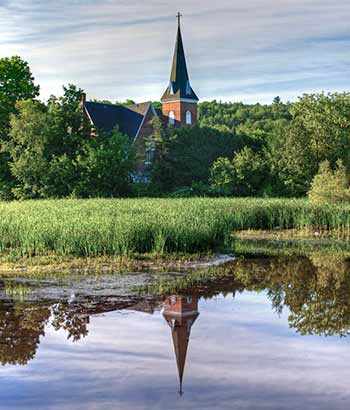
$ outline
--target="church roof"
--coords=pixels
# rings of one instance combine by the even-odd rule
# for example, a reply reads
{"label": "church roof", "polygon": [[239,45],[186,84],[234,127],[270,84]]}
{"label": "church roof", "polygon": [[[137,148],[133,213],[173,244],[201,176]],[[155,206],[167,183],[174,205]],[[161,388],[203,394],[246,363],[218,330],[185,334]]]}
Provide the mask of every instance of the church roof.
{"label": "church roof", "polygon": [[135,139],[146,115],[151,106],[150,102],[132,105],[127,107],[120,105],[108,104],[93,102],[84,102],[85,109],[92,123],[97,129],[101,129],[106,132],[111,132],[116,127],[118,127],[119,131],[129,136],[131,140]]}
{"label": "church roof", "polygon": [[175,48],[172,65],[170,80],[169,85],[166,90],[161,99],[163,102],[168,101],[182,99],[188,99],[197,101],[199,100],[197,96],[193,90],[190,84],[185,55],[181,31],[180,22],[178,28]]}

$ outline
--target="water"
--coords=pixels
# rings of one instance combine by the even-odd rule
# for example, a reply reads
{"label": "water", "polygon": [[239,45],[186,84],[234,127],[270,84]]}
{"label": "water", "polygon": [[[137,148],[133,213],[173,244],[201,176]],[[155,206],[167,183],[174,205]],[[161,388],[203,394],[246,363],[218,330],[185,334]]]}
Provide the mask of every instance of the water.
{"label": "water", "polygon": [[[347,272],[312,271],[307,263],[299,264],[294,260],[276,263],[283,271],[283,279],[275,276],[280,270],[273,271],[276,261],[265,260],[244,263],[251,275],[247,279],[243,270],[234,278],[225,277],[183,292],[166,296],[103,297],[99,294],[89,297],[39,301],[21,296],[3,297],[0,310],[0,409],[36,409],[92,409],[114,410],[163,409],[347,409],[350,396],[348,381],[350,377],[350,352],[348,334],[350,319],[350,287]],[[288,266],[294,266],[293,275],[285,271]],[[269,277],[259,275],[264,271],[272,273]]]}

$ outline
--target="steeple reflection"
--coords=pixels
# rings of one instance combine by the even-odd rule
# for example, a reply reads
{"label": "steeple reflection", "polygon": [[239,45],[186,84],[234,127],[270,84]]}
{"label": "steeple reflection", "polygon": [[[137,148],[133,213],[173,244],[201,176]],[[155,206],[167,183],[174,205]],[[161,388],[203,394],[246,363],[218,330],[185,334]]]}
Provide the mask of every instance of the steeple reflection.
{"label": "steeple reflection", "polygon": [[181,396],[183,393],[183,377],[191,329],[199,314],[198,309],[198,297],[194,295],[192,296],[188,296],[172,295],[165,300],[163,308],[163,315],[171,329],[172,336],[178,372],[179,378],[179,392]]}

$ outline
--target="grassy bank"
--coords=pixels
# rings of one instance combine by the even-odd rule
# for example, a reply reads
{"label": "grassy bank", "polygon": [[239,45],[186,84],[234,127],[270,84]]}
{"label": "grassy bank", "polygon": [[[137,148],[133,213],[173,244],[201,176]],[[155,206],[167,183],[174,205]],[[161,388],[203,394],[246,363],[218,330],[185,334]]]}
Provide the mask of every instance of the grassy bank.
{"label": "grassy bank", "polygon": [[311,229],[320,231],[333,230],[341,233],[346,239],[350,238],[350,206],[314,206],[305,200],[285,199],[223,199],[200,198],[196,199],[117,199],[32,201],[0,203],[0,253],[24,256],[46,255],[53,252],[57,255],[88,256],[109,255],[124,255],[133,253],[196,252],[208,251],[230,245],[233,231],[245,229]]}

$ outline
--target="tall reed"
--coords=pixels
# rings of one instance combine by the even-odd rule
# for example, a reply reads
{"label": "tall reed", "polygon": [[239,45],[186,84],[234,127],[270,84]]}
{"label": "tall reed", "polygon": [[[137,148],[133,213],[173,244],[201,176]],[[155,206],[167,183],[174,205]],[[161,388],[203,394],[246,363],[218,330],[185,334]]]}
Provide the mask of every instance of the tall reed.
{"label": "tall reed", "polygon": [[21,255],[43,255],[52,252],[61,255],[92,256],[106,254],[110,255],[152,252],[196,252],[214,249],[227,243],[233,231],[244,229],[262,229],[287,228],[327,230],[338,230],[350,237],[350,206],[316,206],[303,199],[254,199],[236,198],[232,199],[195,198],[191,199],[124,199],[54,200],[0,203],[0,252],[11,252]]}

